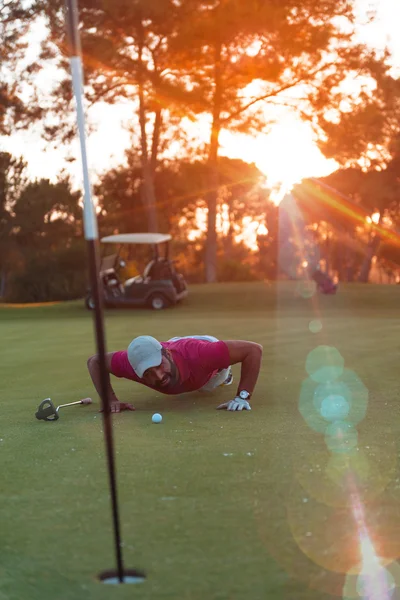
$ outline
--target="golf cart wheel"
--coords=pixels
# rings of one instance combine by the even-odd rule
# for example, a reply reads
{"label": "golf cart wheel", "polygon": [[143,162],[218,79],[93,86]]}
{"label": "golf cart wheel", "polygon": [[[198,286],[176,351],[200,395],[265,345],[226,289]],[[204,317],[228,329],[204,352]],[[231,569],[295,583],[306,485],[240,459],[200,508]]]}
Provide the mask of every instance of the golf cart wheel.
{"label": "golf cart wheel", "polygon": [[85,299],[85,305],[88,310],[94,310],[95,308],[95,304],[93,299],[91,295],[87,295]]}
{"label": "golf cart wheel", "polygon": [[165,309],[168,305],[168,303],[164,295],[160,294],[156,293],[158,294],[153,294],[150,298],[148,302],[149,307],[153,309],[154,310],[160,310]]}

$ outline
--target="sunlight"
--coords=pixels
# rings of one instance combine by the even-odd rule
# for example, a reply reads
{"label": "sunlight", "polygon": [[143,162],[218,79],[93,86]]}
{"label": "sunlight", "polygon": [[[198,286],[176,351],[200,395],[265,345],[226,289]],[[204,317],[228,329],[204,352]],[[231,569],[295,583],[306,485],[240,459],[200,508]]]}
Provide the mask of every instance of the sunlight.
{"label": "sunlight", "polygon": [[[311,126],[300,119],[292,109],[272,103],[264,104],[264,112],[269,122],[263,130],[253,135],[238,134],[222,130],[220,138],[220,154],[254,163],[267,178],[268,187],[272,189],[272,199],[277,205],[292,186],[304,178],[326,176],[338,168],[336,161],[326,159],[318,148]],[[137,108],[133,95],[133,101],[120,103],[112,106],[100,102],[88,111],[88,122],[94,129],[88,140],[88,155],[94,182],[97,175],[125,161],[124,152],[132,143],[132,138],[125,125],[137,128]],[[28,162],[28,173],[33,178],[48,178],[55,182],[63,170],[71,174],[73,184],[80,187],[81,176],[78,141],[74,140],[70,153],[64,147],[55,147],[45,142],[36,130],[28,132],[16,131],[14,135],[2,138],[3,148],[18,156],[22,153]],[[365,41],[382,50],[388,43],[393,53],[392,63],[395,68],[400,68],[400,43],[396,28],[400,9],[400,5],[392,0],[356,0],[357,30],[360,41]],[[193,143],[193,148],[201,148],[210,141],[210,116],[200,116],[192,123],[189,118],[183,118],[182,129]],[[43,24],[39,22],[32,32],[29,41],[29,56],[37,55],[44,32]],[[50,67],[38,74],[43,94],[59,79],[60,74]],[[173,142],[169,148],[171,157],[182,151],[177,142]],[[377,18],[373,20],[368,19],[371,9],[377,10]],[[294,98],[297,93],[288,91],[288,95]],[[376,217],[372,214],[372,221],[376,224]],[[250,87],[245,93],[251,95]],[[72,160],[65,162],[69,156]]]}
{"label": "sunlight", "polygon": [[[268,235],[268,230],[264,223],[254,220],[250,217],[244,217],[242,224],[242,233],[235,235],[235,241],[238,243],[243,241],[250,251],[258,251],[257,238],[258,235]],[[188,236],[189,241],[196,241],[207,232],[207,209],[196,208],[195,222],[197,229],[191,230]],[[218,223],[217,230],[219,234],[226,236],[229,228],[229,223],[227,210],[227,206],[224,204],[221,222],[221,215],[218,215]],[[186,223],[184,216],[180,221],[181,226]]]}
{"label": "sunlight", "polygon": [[258,235],[268,235],[268,230],[264,224],[257,221],[253,221],[250,217],[243,219],[243,226],[242,233],[234,237],[236,242],[242,242],[252,251],[258,251],[257,238]]}
{"label": "sunlight", "polygon": [[378,224],[380,219],[380,214],[381,213],[377,212],[373,214],[371,218],[373,223]]}
{"label": "sunlight", "polygon": [[237,135],[225,132],[221,135],[222,154],[232,158],[239,156],[244,160],[254,163],[267,176],[267,186],[275,188],[274,201],[278,204],[285,194],[291,190],[292,186],[307,177],[319,177],[327,175],[334,171],[338,165],[334,160],[327,160],[316,146],[311,128],[307,124],[301,122],[292,112],[288,111],[283,120],[272,127],[270,133],[256,136]]}
{"label": "sunlight", "polygon": [[366,218],[366,222],[370,224],[375,223],[373,224],[378,224],[380,220],[380,213],[378,212],[374,213],[373,212],[372,216],[367,216]]}

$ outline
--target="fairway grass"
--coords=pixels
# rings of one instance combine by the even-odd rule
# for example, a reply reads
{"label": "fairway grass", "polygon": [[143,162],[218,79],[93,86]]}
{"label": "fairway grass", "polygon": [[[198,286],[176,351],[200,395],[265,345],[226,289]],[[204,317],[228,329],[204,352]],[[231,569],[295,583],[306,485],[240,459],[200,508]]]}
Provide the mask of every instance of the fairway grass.
{"label": "fairway grass", "polygon": [[[239,376],[239,366],[234,367],[235,384],[212,394],[189,394],[173,399],[126,381],[113,379],[114,388],[121,401],[132,402],[137,410],[113,416],[125,567],[146,570],[146,583],[113,587],[98,583],[95,575],[115,566],[109,492],[104,447],[102,415],[86,369],[87,358],[95,351],[92,316],[80,302],[18,308],[0,306],[1,404],[0,445],[1,466],[0,511],[1,534],[0,600],[103,600],[110,598],[152,600],[326,600],[342,596],[346,570],[360,561],[359,537],[344,494],[333,488],[324,471],[333,464],[322,435],[309,428],[299,412],[300,386],[308,376],[305,367],[307,354],[320,344],[337,347],[344,359],[346,368],[354,371],[370,393],[366,416],[357,426],[360,458],[368,484],[363,503],[368,527],[377,553],[388,560],[400,558],[400,476],[398,467],[400,422],[399,392],[400,286],[342,286],[336,296],[297,297],[294,283],[275,285],[254,283],[191,286],[189,299],[180,306],[166,311],[107,311],[106,316],[107,350],[124,349],[135,335],[148,334],[163,340],[179,335],[210,334],[222,339],[248,339],[264,344],[263,367],[249,413],[216,412],[215,407],[233,396]],[[40,401],[50,396],[56,405],[77,400],[92,395],[95,404],[62,409],[56,423],[38,422],[33,415]],[[322,330],[313,334],[309,328],[310,320],[321,320]],[[163,414],[162,425],[150,422],[154,411]]]}

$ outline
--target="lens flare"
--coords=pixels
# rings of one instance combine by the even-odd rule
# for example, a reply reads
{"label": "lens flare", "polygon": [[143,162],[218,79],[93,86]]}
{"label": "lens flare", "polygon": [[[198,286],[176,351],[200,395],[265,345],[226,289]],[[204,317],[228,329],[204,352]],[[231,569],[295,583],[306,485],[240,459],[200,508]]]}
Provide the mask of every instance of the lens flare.
{"label": "lens flare", "polygon": [[319,333],[322,329],[322,323],[320,320],[316,319],[313,320],[309,322],[309,329],[311,333]]}
{"label": "lens flare", "polygon": [[343,420],[348,416],[350,408],[349,402],[342,396],[340,395],[331,394],[323,399],[321,406],[321,414],[324,419],[328,421],[332,421]]}
{"label": "lens flare", "polygon": [[355,543],[356,535],[356,530],[350,506],[337,508],[318,501],[308,495],[296,481],[292,487],[286,502],[287,514],[287,519],[293,538],[300,549],[312,562],[329,571],[337,573],[347,574],[352,565],[359,563],[360,559],[359,549]]}
{"label": "lens flare", "polygon": [[306,371],[313,381],[320,383],[325,383],[334,381],[342,376],[344,369],[344,359],[338,350],[334,347],[323,345],[317,347],[308,354],[306,361]]}
{"label": "lens flare", "polygon": [[[353,590],[345,589],[350,587],[350,583],[347,579],[344,589],[344,594],[352,593],[356,592],[358,596],[366,600],[391,600],[394,591],[396,587],[395,578],[391,572],[385,568],[385,561],[378,556],[368,530],[365,514],[365,507],[359,495],[353,475],[350,473],[347,478],[352,511],[354,520],[357,530],[361,559],[359,565],[359,574],[355,581],[352,581],[353,586]],[[353,595],[350,597],[357,597]]]}
{"label": "lens flare", "polygon": [[303,280],[305,281],[300,281],[297,283],[295,292],[297,296],[300,296],[307,299],[313,297],[317,290],[317,286],[315,282],[312,280]]}
{"label": "lens flare", "polygon": [[346,421],[336,421],[327,426],[325,434],[325,441],[328,448],[331,452],[340,453],[347,453],[356,447],[358,442],[358,433],[352,424]]}
{"label": "lens flare", "polygon": [[341,405],[341,410],[345,411],[346,402],[349,406],[349,410],[345,420],[355,426],[364,419],[368,404],[368,390],[358,376],[352,370],[344,369],[342,375],[338,380],[323,382],[318,385],[316,381],[310,377],[303,381],[300,392],[299,410],[307,425],[315,431],[322,434],[326,432],[327,419],[323,417],[321,412],[324,399],[330,396],[339,396],[344,399],[340,401]]}

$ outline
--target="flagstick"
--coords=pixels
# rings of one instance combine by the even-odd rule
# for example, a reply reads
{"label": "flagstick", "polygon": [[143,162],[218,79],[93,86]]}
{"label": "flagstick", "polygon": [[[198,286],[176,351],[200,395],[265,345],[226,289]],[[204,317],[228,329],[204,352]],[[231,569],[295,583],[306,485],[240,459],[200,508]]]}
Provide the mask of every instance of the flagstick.
{"label": "flagstick", "polygon": [[124,580],[124,575],[117,492],[111,409],[110,405],[105,357],[105,340],[103,310],[102,296],[99,283],[99,263],[97,219],[93,204],[89,174],[86,148],[85,119],[83,105],[83,80],[80,41],[78,26],[78,11],[77,0],[65,0],[70,62],[75,99],[81,152],[84,190],[84,230],[88,256],[92,297],[95,305],[94,320],[97,350],[99,359],[100,373],[101,397],[103,409],[103,421],[112,505],[112,511],[118,579],[121,584]]}

